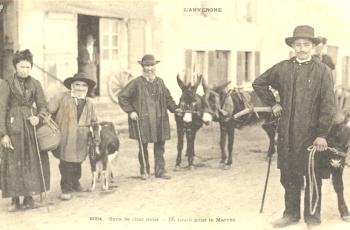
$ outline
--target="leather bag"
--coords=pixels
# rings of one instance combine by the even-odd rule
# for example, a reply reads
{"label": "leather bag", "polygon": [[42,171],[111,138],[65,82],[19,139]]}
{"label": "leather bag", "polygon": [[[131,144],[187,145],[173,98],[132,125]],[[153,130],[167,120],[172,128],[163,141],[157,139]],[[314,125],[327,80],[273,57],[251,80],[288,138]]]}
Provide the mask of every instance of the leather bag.
{"label": "leather bag", "polygon": [[60,145],[61,141],[61,133],[57,125],[52,119],[50,114],[46,113],[40,113],[39,116],[43,118],[43,125],[40,126],[37,130],[37,137],[40,151],[51,151],[55,149]]}

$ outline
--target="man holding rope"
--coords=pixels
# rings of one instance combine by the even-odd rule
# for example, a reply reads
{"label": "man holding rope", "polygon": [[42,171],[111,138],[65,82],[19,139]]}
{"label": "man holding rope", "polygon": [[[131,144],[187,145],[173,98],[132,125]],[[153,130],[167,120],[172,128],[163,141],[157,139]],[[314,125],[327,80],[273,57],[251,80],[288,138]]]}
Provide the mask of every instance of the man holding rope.
{"label": "man holding rope", "polygon": [[[285,38],[286,44],[294,49],[296,57],[279,62],[257,78],[253,83],[253,87],[259,97],[272,108],[274,115],[280,118],[278,130],[278,167],[280,171],[280,181],[285,190],[285,209],[282,218],[273,223],[274,228],[282,228],[298,222],[301,217],[300,205],[301,201],[301,192],[304,182],[304,176],[306,176],[306,183],[304,205],[304,220],[308,227],[321,224],[321,194],[322,178],[330,177],[323,167],[323,161],[327,159],[324,151],[327,147],[326,139],[333,123],[333,119],[336,109],[331,70],[317,59],[311,56],[311,52],[320,40],[314,37],[314,29],[306,25],[295,27],[292,37]],[[314,164],[314,183],[310,184],[310,175],[308,171],[309,163]],[[311,158],[313,162],[309,162],[309,155],[307,149],[313,145],[317,153]],[[270,90],[270,86],[278,91],[280,96],[280,103],[277,103],[273,94]]]}
{"label": "man holding rope", "polygon": [[139,156],[141,179],[145,180],[149,177],[150,171],[148,152],[148,143],[154,143],[155,178],[171,179],[171,175],[165,171],[164,151],[165,141],[170,139],[170,128],[167,110],[174,113],[177,108],[177,106],[168,89],[161,78],[157,77],[155,73],[155,65],[161,61],[156,61],[153,55],[147,54],[138,63],[143,67],[143,75],[129,82],[121,91],[118,96],[120,107],[128,114],[129,132],[129,137],[139,141]]}

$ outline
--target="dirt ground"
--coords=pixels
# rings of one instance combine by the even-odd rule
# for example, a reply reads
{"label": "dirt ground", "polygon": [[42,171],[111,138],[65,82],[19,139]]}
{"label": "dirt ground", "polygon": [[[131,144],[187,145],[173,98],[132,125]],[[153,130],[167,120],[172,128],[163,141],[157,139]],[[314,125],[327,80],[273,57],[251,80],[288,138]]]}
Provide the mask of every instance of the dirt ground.
{"label": "dirt ground", "polygon": [[[272,229],[271,222],[281,217],[284,206],[282,186],[279,181],[279,172],[276,166],[276,156],[273,157],[269,181],[263,213],[259,213],[268,164],[266,156],[268,140],[263,130],[258,126],[247,127],[236,131],[234,148],[233,165],[230,170],[220,169],[219,130],[217,123],[200,130],[197,137],[196,146],[195,171],[189,171],[187,167],[187,158],[183,155],[183,161],[180,171],[173,171],[177,152],[176,148],[177,138],[173,130],[171,141],[166,142],[166,152],[165,156],[168,171],[174,176],[171,180],[160,179],[152,177],[146,181],[140,180],[137,156],[137,142],[127,138],[126,134],[120,134],[121,145],[119,157],[114,172],[117,177],[116,182],[109,192],[102,192],[100,182],[95,192],[74,193],[71,201],[60,201],[60,175],[58,169],[58,160],[51,155],[51,190],[47,192],[47,196],[49,204],[49,213],[44,201],[42,207],[31,210],[25,210],[14,213],[7,213],[7,207],[10,202],[10,198],[0,199],[0,229],[101,229],[232,229],[236,230],[247,229],[261,230]],[[330,180],[323,180],[322,213],[322,224],[318,229],[350,229],[350,223],[342,222],[337,209],[337,199]],[[83,163],[83,175],[81,182],[83,186],[89,187],[91,178],[90,168],[88,160]],[[345,198],[350,205],[350,171],[347,167],[344,173],[345,189]],[[302,219],[298,224],[285,228],[289,230],[299,230],[308,229]],[[154,164],[152,156],[151,161],[152,168]],[[34,197],[39,202],[41,197]]]}

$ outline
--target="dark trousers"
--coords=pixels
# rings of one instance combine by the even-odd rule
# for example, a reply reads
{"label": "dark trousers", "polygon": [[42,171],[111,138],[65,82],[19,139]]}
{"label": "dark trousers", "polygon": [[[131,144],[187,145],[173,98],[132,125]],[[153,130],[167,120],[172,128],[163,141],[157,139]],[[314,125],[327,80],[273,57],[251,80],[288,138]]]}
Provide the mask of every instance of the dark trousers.
{"label": "dark trousers", "polygon": [[[301,196],[301,191],[304,185],[304,176],[288,171],[280,169],[281,175],[280,181],[283,186],[285,190],[285,197],[284,195],[285,203],[285,210],[283,216],[285,217],[289,217],[297,221],[300,219],[301,214],[300,210]],[[319,196],[319,200],[318,201],[316,210],[314,214],[315,215],[311,215],[310,210],[310,192],[309,175],[306,176],[306,182],[304,202],[304,221],[307,223],[321,223],[320,213],[321,207],[321,202],[322,192],[321,194],[322,181],[321,177],[316,173],[316,178]],[[316,197],[316,188],[314,188],[313,194],[312,207],[315,205]]]}
{"label": "dark trousers", "polygon": [[59,164],[59,168],[61,176],[61,189],[62,193],[69,193],[73,192],[76,188],[80,186],[80,184],[79,180],[81,177],[81,163],[61,161],[63,160],[61,160]]}
{"label": "dark trousers", "polygon": [[[165,141],[159,141],[155,143],[154,144],[154,151],[155,171],[155,176],[160,176],[167,171],[165,169],[165,165],[164,154],[165,150],[164,145],[165,147]],[[148,149],[148,143],[143,143],[142,146],[143,147],[144,155],[146,166],[146,171],[148,175],[150,172],[149,156]],[[143,160],[141,149],[139,151],[138,157],[140,164],[140,173],[144,175],[144,170],[145,166]]]}

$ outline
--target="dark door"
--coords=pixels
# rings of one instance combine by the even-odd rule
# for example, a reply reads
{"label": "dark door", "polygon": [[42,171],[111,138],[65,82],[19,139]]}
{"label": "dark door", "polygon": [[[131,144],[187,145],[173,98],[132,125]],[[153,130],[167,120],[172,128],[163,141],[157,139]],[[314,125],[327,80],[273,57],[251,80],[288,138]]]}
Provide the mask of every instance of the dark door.
{"label": "dark door", "polygon": [[[99,17],[92,16],[88,15],[78,15],[78,50],[81,45],[85,44],[85,42],[87,35],[92,35],[95,40],[94,47],[95,45],[98,49],[99,47],[100,42],[99,31]],[[99,70],[100,66],[98,64],[97,69],[97,85],[95,93],[96,96],[100,96],[101,88],[100,75]],[[100,54],[100,49],[99,52]]]}

